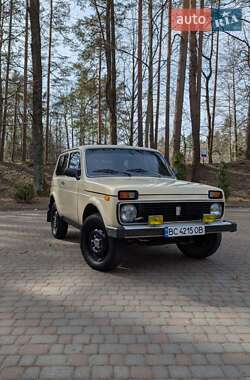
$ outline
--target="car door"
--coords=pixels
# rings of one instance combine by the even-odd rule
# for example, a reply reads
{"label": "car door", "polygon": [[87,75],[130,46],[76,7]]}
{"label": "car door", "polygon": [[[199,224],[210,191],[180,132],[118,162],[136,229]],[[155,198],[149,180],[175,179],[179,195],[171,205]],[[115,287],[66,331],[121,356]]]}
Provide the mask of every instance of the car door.
{"label": "car door", "polygon": [[[64,176],[64,191],[63,195],[64,199],[63,205],[64,203],[64,216],[68,218],[72,221],[76,223],[78,223],[78,212],[77,208],[78,198],[78,180],[75,178],[66,176],[65,178]],[[80,175],[81,165],[81,155],[80,151],[76,150],[78,151],[72,151],[69,156],[68,167],[69,168],[78,170]]]}
{"label": "car door", "polygon": [[58,160],[57,166],[53,177],[53,185],[56,202],[57,209],[60,215],[64,217],[65,196],[64,192],[65,190],[65,186],[64,188],[66,176],[65,177],[64,172],[68,165],[69,154],[65,153],[60,156]]}

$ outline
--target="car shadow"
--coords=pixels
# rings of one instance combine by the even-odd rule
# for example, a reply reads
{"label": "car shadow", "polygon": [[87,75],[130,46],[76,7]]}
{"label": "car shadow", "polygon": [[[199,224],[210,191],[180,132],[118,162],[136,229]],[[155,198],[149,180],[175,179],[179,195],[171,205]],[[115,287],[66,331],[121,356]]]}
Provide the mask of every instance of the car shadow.
{"label": "car shadow", "polygon": [[[150,291],[155,291],[155,287],[159,287],[165,296],[169,289],[176,288],[176,296],[185,297],[187,304],[200,304],[217,307],[233,306],[246,307],[245,298],[246,294],[245,285],[248,275],[247,271],[241,270],[240,277],[236,266],[229,265],[224,258],[226,254],[225,247],[221,247],[216,254],[204,260],[198,260],[189,258],[183,255],[179,250],[175,244],[151,247],[134,244],[126,244],[121,249],[122,261],[120,266],[115,270],[104,275],[109,279],[113,278],[114,284],[120,281],[127,285],[128,282],[133,282],[135,287],[146,288],[150,287]],[[79,235],[79,231],[70,231],[67,237],[66,241],[75,244],[79,244],[80,240]]]}

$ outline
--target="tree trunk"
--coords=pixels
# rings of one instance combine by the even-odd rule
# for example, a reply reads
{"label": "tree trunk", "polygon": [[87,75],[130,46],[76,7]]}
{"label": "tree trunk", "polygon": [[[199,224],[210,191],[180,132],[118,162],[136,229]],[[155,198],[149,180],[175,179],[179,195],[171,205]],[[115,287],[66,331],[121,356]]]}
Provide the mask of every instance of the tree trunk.
{"label": "tree trunk", "polygon": [[67,115],[67,111],[65,109],[64,116],[64,122],[66,135],[67,149],[70,149],[69,132],[68,127]]}
{"label": "tree trunk", "polygon": [[7,117],[8,111],[8,91],[9,85],[10,63],[11,56],[12,38],[12,31],[13,9],[13,0],[10,0],[9,13],[10,13],[9,18],[9,22],[8,41],[7,60],[6,69],[5,90],[4,106],[3,111],[2,133],[1,135],[0,154],[0,161],[4,160],[5,137],[6,135]]}
{"label": "tree trunk", "polygon": [[114,0],[111,0],[111,62],[112,66],[111,95],[111,143],[113,144],[117,144],[117,106],[116,101],[117,103],[116,86],[116,45],[115,24],[115,17],[114,4]]}
{"label": "tree trunk", "polygon": [[106,50],[107,72],[107,86],[106,90],[107,102],[109,108],[110,118],[110,140],[111,144],[117,144],[117,126],[116,103],[116,52],[115,23],[114,4],[114,0],[107,0],[106,9]]}
{"label": "tree trunk", "polygon": [[230,162],[232,162],[232,154],[233,156],[232,147],[232,123],[231,106],[231,91],[230,84],[228,84],[228,93],[229,95],[228,104],[229,122],[229,152]]}
{"label": "tree trunk", "polygon": [[238,157],[238,135],[237,118],[237,109],[236,94],[236,90],[235,73],[235,64],[233,61],[233,105],[234,123],[234,128],[235,146],[235,158],[237,161]]}
{"label": "tree trunk", "polygon": [[132,77],[131,79],[132,83],[131,104],[130,121],[130,125],[129,142],[130,146],[133,146],[134,140],[134,124],[135,104],[135,56],[136,52],[135,37],[135,33],[134,20],[132,20],[132,66]]}
{"label": "tree trunk", "polygon": [[46,118],[45,139],[45,163],[48,163],[49,157],[49,134],[50,114],[50,88],[51,70],[52,40],[53,17],[53,0],[50,0],[50,10],[49,31],[48,52],[48,59],[47,80],[47,86],[46,113]]}
{"label": "tree trunk", "polygon": [[84,112],[84,108],[82,99],[81,98],[80,107],[80,123],[79,140],[79,144],[81,145],[85,145],[85,123]]}
{"label": "tree trunk", "polygon": [[137,38],[138,50],[137,54],[138,58],[137,62],[138,72],[138,146],[142,147],[143,145],[143,121],[142,100],[142,49],[142,8],[143,8],[142,4],[142,0],[138,0],[138,27]]}
{"label": "tree trunk", "polygon": [[25,26],[25,33],[24,54],[24,78],[23,99],[23,119],[22,140],[22,161],[24,162],[26,161],[27,153],[27,139],[28,117],[28,60],[29,38],[29,25],[28,4],[28,0],[26,0],[26,5]]}
{"label": "tree trunk", "polygon": [[250,159],[250,93],[249,91],[248,98],[248,112],[247,129],[247,146],[246,157],[249,161]]}
{"label": "tree trunk", "polygon": [[166,89],[166,98],[165,119],[165,156],[168,160],[169,158],[169,142],[170,122],[170,93],[171,85],[170,87],[171,79],[171,67],[172,45],[172,31],[171,24],[172,4],[172,0],[169,0],[168,9],[168,47],[167,64],[167,68]]}
{"label": "tree trunk", "polygon": [[[148,146],[150,141],[150,147],[154,147],[154,125],[153,102],[153,19],[152,0],[148,0],[148,42],[149,46],[148,57],[148,87],[147,110],[146,120],[145,137],[145,143],[146,147]],[[147,140],[149,136],[149,141]]]}
{"label": "tree trunk", "polygon": [[72,147],[73,149],[75,145],[74,140],[74,124],[73,109],[73,104],[71,101],[70,108],[70,112],[71,128],[71,137]]}
{"label": "tree trunk", "polygon": [[[192,172],[192,179],[193,181],[198,179],[198,175],[197,173],[200,162],[200,110],[201,76],[202,49],[203,35],[202,31],[199,34],[199,44],[197,48],[197,32],[190,32],[190,55],[189,78],[189,89],[190,105],[190,109],[192,128],[193,153]],[[196,0],[191,0],[192,8],[196,8]]]}
{"label": "tree trunk", "polygon": [[101,77],[102,73],[102,50],[100,46],[99,54],[99,58],[98,77],[98,144],[101,144],[102,142],[102,108],[101,104],[102,98]]}
{"label": "tree trunk", "polygon": [[[185,86],[185,80],[187,60],[188,36],[188,32],[182,32],[181,35],[179,54],[178,70],[177,81],[176,95],[175,104],[174,129],[173,136],[173,155],[175,156],[180,152],[181,138],[182,119],[183,111],[184,94]],[[183,0],[183,8],[189,8],[189,0]]]}
{"label": "tree trunk", "polygon": [[106,88],[105,92],[106,96],[106,100],[109,111],[110,121],[110,138],[111,144],[117,144],[117,106],[116,83],[116,42],[115,25],[115,21],[114,0],[106,0],[105,30],[103,26],[101,17],[96,0],[93,0],[94,7],[95,7],[98,19],[103,42],[105,47],[105,53],[107,70],[106,81]]}
{"label": "tree trunk", "polygon": [[214,36],[212,32],[211,44],[210,51],[210,56],[207,58],[209,66],[209,73],[206,75],[203,71],[203,74],[205,78],[205,90],[206,96],[205,94],[206,108],[208,127],[208,153],[209,161],[211,164],[212,160],[212,149],[210,152],[212,133],[212,117],[210,103],[210,81],[212,77],[213,72],[212,69],[213,46],[214,46]]}
{"label": "tree trunk", "polygon": [[[198,131],[199,133],[197,137],[199,138],[199,143],[197,155],[198,161],[199,164],[200,162],[200,134],[201,114],[201,88],[202,68],[202,62],[203,46],[203,42],[204,34],[201,30],[198,35],[199,35],[198,51],[197,66],[197,102],[198,108],[197,119]],[[204,0],[200,0],[200,8],[203,9],[204,7]]]}
{"label": "tree trunk", "polygon": [[2,54],[3,36],[3,22],[4,18],[3,16],[4,6],[2,2],[2,0],[0,0],[0,140],[1,142],[2,128],[3,110],[3,97],[2,78]]}
{"label": "tree trunk", "polygon": [[29,7],[30,15],[31,32],[32,48],[32,56],[33,78],[33,111],[32,134],[32,152],[33,160],[34,180],[35,190],[39,193],[43,192],[44,180],[43,153],[43,136],[42,113],[42,69],[41,56],[40,13],[40,7],[39,0],[30,0],[30,9]]}
{"label": "tree trunk", "polygon": [[[217,97],[217,90],[218,76],[219,56],[219,41],[220,33],[218,30],[217,34],[216,45],[216,51],[215,70],[214,90],[213,95],[213,109],[212,113],[211,132],[210,140],[209,153],[209,163],[212,164],[213,160],[213,156],[212,158],[213,152],[213,144],[214,140],[215,122],[216,113]],[[219,5],[220,7],[220,2]]]}
{"label": "tree trunk", "polygon": [[18,103],[19,91],[18,87],[16,90],[15,99],[14,113],[13,126],[12,144],[11,161],[14,162],[15,158],[15,154],[16,140],[17,122]]}
{"label": "tree trunk", "polygon": [[162,53],[162,44],[163,26],[164,8],[163,1],[161,4],[160,30],[159,35],[159,52],[158,56],[157,83],[157,94],[156,107],[155,126],[155,135],[154,140],[155,142],[154,146],[157,150],[158,142],[159,120],[160,107],[161,83],[161,73]]}

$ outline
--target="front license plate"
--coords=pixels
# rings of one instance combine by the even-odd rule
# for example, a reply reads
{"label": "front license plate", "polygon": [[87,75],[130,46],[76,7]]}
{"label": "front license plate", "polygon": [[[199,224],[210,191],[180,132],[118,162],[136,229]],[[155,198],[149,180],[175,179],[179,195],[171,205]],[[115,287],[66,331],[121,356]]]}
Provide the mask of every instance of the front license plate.
{"label": "front license plate", "polygon": [[177,237],[194,236],[205,235],[205,227],[204,225],[190,224],[177,224],[179,225],[174,225],[165,227],[164,232],[165,239],[166,238]]}

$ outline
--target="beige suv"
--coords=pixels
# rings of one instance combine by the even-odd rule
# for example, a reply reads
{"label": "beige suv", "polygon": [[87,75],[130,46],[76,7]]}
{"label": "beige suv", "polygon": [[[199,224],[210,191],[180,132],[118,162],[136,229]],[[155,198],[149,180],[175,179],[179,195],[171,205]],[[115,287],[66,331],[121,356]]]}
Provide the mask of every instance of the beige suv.
{"label": "beige suv", "polygon": [[177,180],[174,173],[168,163],[158,151],[150,149],[116,146],[84,146],[64,152],[60,155],[53,175],[47,219],[51,224],[52,233],[57,240],[65,238],[69,225],[79,228],[81,232],[81,250],[86,261],[92,268],[102,271],[107,271],[116,267],[120,262],[122,254],[121,244],[127,241],[152,245],[175,243],[184,255],[198,259],[203,259],[215,253],[220,245],[222,232],[227,231],[234,232],[237,228],[235,223],[223,220],[224,210],[224,195],[222,190],[209,186]]}

